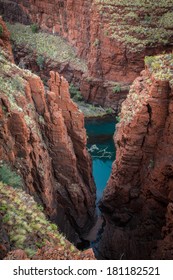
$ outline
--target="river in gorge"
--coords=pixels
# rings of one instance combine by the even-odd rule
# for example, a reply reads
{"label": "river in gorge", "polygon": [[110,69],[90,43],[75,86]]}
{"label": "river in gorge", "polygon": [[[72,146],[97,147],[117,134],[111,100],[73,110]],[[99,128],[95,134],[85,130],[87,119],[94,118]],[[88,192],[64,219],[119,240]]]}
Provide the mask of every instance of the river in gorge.
{"label": "river in gorge", "polygon": [[102,216],[98,208],[98,203],[102,196],[105,187],[110,176],[113,162],[115,158],[115,147],[113,139],[113,135],[115,131],[116,119],[115,117],[109,117],[111,116],[100,119],[91,119],[85,121],[85,126],[87,134],[87,146],[88,150],[91,155],[92,159],[92,168],[93,176],[95,181],[97,193],[97,208],[96,206],[98,217],[97,221],[95,225],[87,235],[86,238],[90,243],[90,248],[91,246],[96,254],[97,252],[97,245],[104,228],[104,221]]}
{"label": "river in gorge", "polygon": [[113,135],[115,131],[115,117],[108,117],[101,119],[93,119],[85,121],[85,126],[87,133],[88,140],[87,145],[88,150],[92,158],[92,162],[93,174],[97,190],[97,203],[102,196],[103,191],[110,176],[112,165],[115,158],[115,147],[113,139]]}

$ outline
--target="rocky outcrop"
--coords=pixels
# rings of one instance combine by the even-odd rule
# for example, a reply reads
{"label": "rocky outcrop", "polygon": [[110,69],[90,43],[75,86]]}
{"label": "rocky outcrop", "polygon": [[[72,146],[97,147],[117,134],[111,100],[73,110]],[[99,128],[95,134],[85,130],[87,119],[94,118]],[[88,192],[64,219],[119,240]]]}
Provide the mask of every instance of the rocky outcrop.
{"label": "rocky outcrop", "polygon": [[0,154],[1,164],[7,163],[14,167],[22,176],[26,190],[38,200],[43,205],[48,216],[59,225],[61,230],[65,232],[67,237],[75,242],[92,226],[95,220],[95,187],[91,171],[91,161],[86,149],[86,133],[84,127],[84,117],[70,98],[67,81],[57,73],[51,72],[51,77],[49,83],[49,90],[45,90],[42,82],[40,78],[29,71],[21,69],[7,59],[5,54],[1,49],[0,70]]}
{"label": "rocky outcrop", "polygon": [[134,81],[129,94],[126,100],[123,104],[120,116],[121,121],[117,126],[117,131],[115,135],[115,140],[117,149],[116,160],[113,165],[112,174],[104,193],[101,205],[106,217],[107,223],[99,245],[100,257],[119,259],[173,259],[172,253],[173,229],[172,227],[173,215],[172,209],[173,205],[173,184],[172,180],[173,172],[172,152],[173,142],[172,132],[173,84],[173,73],[172,71],[173,55],[171,54],[154,57],[146,57],[146,70]]}
{"label": "rocky outcrop", "polygon": [[88,73],[85,74],[80,85],[82,93],[86,100],[95,103],[108,107],[112,107],[116,110],[128,92],[127,88],[139,74],[144,66],[144,56],[161,53],[163,51],[169,51],[172,47],[173,34],[172,17],[172,3],[168,1],[156,3],[155,1],[151,0],[146,3],[145,1],[135,1],[128,3],[124,0],[118,1],[103,1],[99,0],[87,1],[77,1],[67,0],[63,1],[57,0],[49,2],[48,0],[26,1],[19,0],[7,1],[0,0],[0,10],[4,15],[5,19],[12,21],[18,21],[26,24],[30,24],[35,21],[43,30],[48,31],[54,34],[59,34],[65,38],[77,49],[79,56],[85,58],[88,63]]}
{"label": "rocky outcrop", "polygon": [[76,252],[68,250],[65,251],[57,246],[52,247],[52,246],[49,245],[44,247],[43,248],[38,250],[37,254],[31,258],[28,258],[28,257],[24,251],[20,249],[9,252],[7,256],[3,259],[6,260],[30,260],[28,259],[35,260],[95,260],[95,258],[92,249],[87,250],[82,252],[80,252],[76,250]]}
{"label": "rocky outcrop", "polygon": [[0,45],[3,50],[5,50],[6,54],[7,55],[9,60],[12,62],[14,62],[13,54],[12,53],[12,48],[10,42],[10,34],[3,20],[2,19],[1,15],[0,17],[0,28],[1,32],[0,37]]}

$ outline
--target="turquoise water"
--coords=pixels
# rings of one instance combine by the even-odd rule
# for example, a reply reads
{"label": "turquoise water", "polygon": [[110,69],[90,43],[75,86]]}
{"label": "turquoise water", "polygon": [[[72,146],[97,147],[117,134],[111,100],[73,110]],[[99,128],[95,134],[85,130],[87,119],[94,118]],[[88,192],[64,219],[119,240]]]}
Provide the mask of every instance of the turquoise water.
{"label": "turquoise water", "polygon": [[115,148],[113,140],[113,135],[115,131],[115,118],[111,118],[113,119],[95,120],[91,120],[87,121],[85,125],[87,133],[88,138],[88,142],[87,146],[90,153],[92,157],[93,167],[93,174],[97,189],[97,202],[102,196],[102,194],[108,180],[111,172],[112,164],[115,158]]}

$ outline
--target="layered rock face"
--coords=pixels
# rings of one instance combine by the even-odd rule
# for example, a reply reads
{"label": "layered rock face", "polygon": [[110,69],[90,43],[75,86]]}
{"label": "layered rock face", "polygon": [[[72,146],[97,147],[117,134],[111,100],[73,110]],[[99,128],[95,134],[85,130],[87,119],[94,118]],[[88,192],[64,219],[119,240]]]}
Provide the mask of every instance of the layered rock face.
{"label": "layered rock face", "polygon": [[88,73],[85,74],[80,85],[82,93],[86,100],[104,106],[113,108],[117,110],[128,91],[128,87],[139,74],[144,66],[143,62],[145,55],[157,54],[163,51],[170,50],[173,37],[172,14],[171,10],[173,2],[169,0],[157,3],[153,0],[147,1],[127,1],[123,0],[119,1],[98,0],[88,1],[76,1],[68,0],[62,1],[58,0],[50,1],[46,0],[42,1],[38,0],[34,1],[33,0],[25,1],[20,0],[6,1],[0,0],[0,10],[4,15],[5,19],[12,21],[18,21],[28,25],[36,21],[42,29],[52,33],[59,34],[68,40],[77,49],[79,56],[85,58],[88,63]]}
{"label": "layered rock face", "polygon": [[115,135],[115,141],[117,149],[116,160],[113,165],[112,173],[104,193],[101,205],[106,217],[107,223],[99,245],[100,257],[111,259],[172,259],[173,226],[173,183],[172,179],[173,175],[172,149],[173,145],[173,139],[172,135],[173,131],[172,123],[173,115],[173,55],[169,54],[156,57],[146,57],[146,70],[141,73],[141,76],[136,79],[132,86],[129,94],[126,100],[123,104],[120,116],[121,120],[117,127],[117,131]]}
{"label": "layered rock face", "polygon": [[84,127],[84,116],[70,98],[69,94],[67,81],[57,73],[53,72],[50,73],[51,77],[49,81],[49,90],[45,90],[42,82],[40,78],[29,71],[21,69],[9,61],[6,53],[1,48],[0,65],[0,138],[0,155],[1,163],[8,163],[19,171],[22,176],[26,190],[44,205],[47,215],[59,225],[61,230],[65,232],[67,237],[75,242],[85,232],[93,225],[95,217],[95,187],[91,171],[91,161],[86,149],[86,133]]}

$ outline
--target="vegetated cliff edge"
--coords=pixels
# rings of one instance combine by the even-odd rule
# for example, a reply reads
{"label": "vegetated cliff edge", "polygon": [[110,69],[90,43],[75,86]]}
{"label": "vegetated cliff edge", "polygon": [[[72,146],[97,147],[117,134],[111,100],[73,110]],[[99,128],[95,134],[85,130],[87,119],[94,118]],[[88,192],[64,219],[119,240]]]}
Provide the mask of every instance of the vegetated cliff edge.
{"label": "vegetated cliff edge", "polygon": [[38,200],[44,207],[47,215],[56,223],[69,239],[76,243],[82,235],[88,231],[93,224],[95,219],[95,187],[92,175],[90,158],[86,148],[86,133],[84,127],[84,116],[78,109],[74,102],[70,99],[67,81],[57,73],[53,72],[50,73],[51,77],[49,81],[49,90],[45,90],[42,82],[39,77],[26,70],[22,70],[10,61],[6,49],[5,38],[8,42],[8,33],[0,17],[0,23],[3,27],[3,31],[0,40],[0,149],[0,155],[1,165],[5,164],[9,164],[19,171],[22,176],[26,190]]}
{"label": "vegetated cliff edge", "polygon": [[[20,188],[20,185],[15,184],[15,189],[0,182],[0,259],[16,260],[31,259],[53,259],[57,260],[80,259],[95,259],[91,249],[84,252],[80,252],[61,234],[59,232],[56,225],[49,222],[43,213],[43,207],[37,204],[32,197]],[[14,183],[14,179],[16,175],[13,171],[12,185]]]}
{"label": "vegetated cliff edge", "polygon": [[117,131],[115,135],[115,141],[117,150],[116,159],[113,165],[112,173],[104,193],[101,205],[106,217],[107,223],[106,227],[99,245],[100,256],[110,259],[173,259],[172,247],[173,239],[173,130],[173,54],[167,54],[154,57],[146,57],[146,68],[134,82],[126,99],[123,103],[120,115],[120,122],[117,126]]}
{"label": "vegetated cliff edge", "polygon": [[86,100],[117,109],[128,92],[128,87],[139,74],[144,67],[143,60],[146,55],[152,55],[171,48],[173,40],[172,10],[172,0],[161,1],[157,2],[153,0],[148,1],[120,0],[101,0],[77,1],[67,0],[63,1],[59,0],[50,1],[30,0],[26,1],[18,0],[8,1],[0,0],[0,11],[7,20],[14,22],[18,21],[25,24],[37,23],[42,29],[62,36],[67,39],[72,45],[76,47],[79,55],[87,60],[88,64],[88,73],[85,74],[81,83],[81,90]]}

